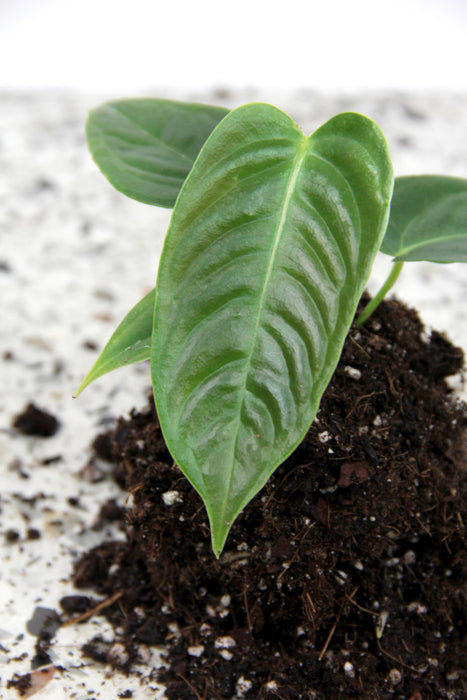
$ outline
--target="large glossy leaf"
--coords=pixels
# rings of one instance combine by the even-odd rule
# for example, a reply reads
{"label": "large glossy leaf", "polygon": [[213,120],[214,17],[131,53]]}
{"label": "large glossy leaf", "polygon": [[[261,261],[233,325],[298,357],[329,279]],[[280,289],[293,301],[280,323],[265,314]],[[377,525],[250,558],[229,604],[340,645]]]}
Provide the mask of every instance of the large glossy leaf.
{"label": "large glossy leaf", "polygon": [[86,126],[86,135],[89,149],[97,165],[115,188],[128,196],[144,203],[172,208],[180,189],[199,151],[211,132],[228,111],[222,107],[155,99],[140,98],[109,102],[91,111]]}
{"label": "large glossy leaf", "polygon": [[458,178],[435,175],[401,177],[396,179],[388,228],[380,251],[392,256],[398,261],[430,261],[443,263],[458,262],[467,262],[467,180]]}
{"label": "large glossy leaf", "polygon": [[152,378],[159,417],[170,452],[205,501],[211,525],[214,552],[220,554],[232,521],[303,438],[318,408],[320,398],[335,368],[352,318],[386,227],[393,178],[384,138],[374,122],[352,113],[336,116],[307,139],[290,118],[270,105],[252,104],[233,111],[220,123],[203,148],[178,198],[159,265],[152,356]]}
{"label": "large glossy leaf", "polygon": [[121,367],[134,363],[149,359],[151,346],[154,310],[155,290],[153,289],[131,309],[121,322],[105,346],[94,365],[84,379],[75,395],[76,397],[92,382],[103,375]]}

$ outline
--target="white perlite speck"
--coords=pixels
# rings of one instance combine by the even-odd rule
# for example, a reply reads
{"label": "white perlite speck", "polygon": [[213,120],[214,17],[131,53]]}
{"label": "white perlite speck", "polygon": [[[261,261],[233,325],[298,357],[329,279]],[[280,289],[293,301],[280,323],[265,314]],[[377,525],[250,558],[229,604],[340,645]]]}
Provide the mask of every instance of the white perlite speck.
{"label": "white perlite speck", "polygon": [[137,656],[139,661],[140,661],[146,665],[150,663],[151,659],[151,652],[148,646],[144,645],[140,645],[138,648]]}
{"label": "white perlite speck", "polygon": [[265,684],[265,687],[272,692],[277,692],[279,688],[277,682],[273,680],[270,681]]}
{"label": "white perlite speck", "polygon": [[246,679],[242,676],[238,680],[236,686],[236,697],[241,698],[249,691],[252,686],[252,682],[250,680]]}
{"label": "white perlite speck", "polygon": [[183,500],[182,499],[178,491],[172,490],[166,492],[162,494],[162,498],[166,506],[171,506],[177,502],[181,502]]}
{"label": "white perlite speck", "polygon": [[346,661],[343,666],[345,674],[349,677],[352,678],[356,677],[355,676],[355,671],[352,663],[348,661]]}
{"label": "white perlite speck", "polygon": [[419,602],[417,601],[413,601],[407,606],[407,610],[412,613],[414,612],[418,614],[423,614],[427,612],[427,607]]}
{"label": "white perlite speck", "polygon": [[351,378],[357,380],[361,379],[361,371],[358,369],[351,366],[345,366],[344,369],[345,373]]}
{"label": "white perlite speck", "polygon": [[115,663],[120,666],[124,666],[128,662],[129,658],[128,652],[126,650],[123,644],[119,643],[115,643],[111,648],[108,653],[109,659]]}
{"label": "white perlite speck", "polygon": [[236,644],[235,640],[230,636],[225,636],[221,637],[218,637],[215,641],[215,648],[222,648],[227,649],[232,648],[237,645]]}
{"label": "white perlite speck", "polygon": [[223,659],[228,661],[232,660],[233,656],[232,652],[231,652],[227,649],[221,649],[220,651],[219,649],[219,654]]}
{"label": "white perlite speck", "polygon": [[398,685],[401,681],[402,679],[402,675],[400,671],[396,668],[392,668],[394,669],[391,669],[388,675],[388,680],[391,685],[394,686]]}
{"label": "white perlite speck", "polygon": [[403,558],[403,560],[406,565],[411,565],[415,563],[417,558],[416,553],[412,550],[408,550],[404,553]]}
{"label": "white perlite speck", "polygon": [[188,647],[187,651],[190,656],[195,657],[201,657],[204,652],[204,646],[202,645],[194,645],[196,646],[192,646]]}

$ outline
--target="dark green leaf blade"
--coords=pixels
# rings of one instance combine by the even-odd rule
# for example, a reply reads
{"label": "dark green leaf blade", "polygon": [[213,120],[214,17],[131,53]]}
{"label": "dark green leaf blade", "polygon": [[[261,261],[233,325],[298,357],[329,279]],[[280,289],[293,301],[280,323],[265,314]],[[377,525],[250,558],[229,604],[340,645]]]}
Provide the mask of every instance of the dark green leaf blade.
{"label": "dark green leaf blade", "polygon": [[214,553],[221,552],[231,524],[272,473],[302,439],[316,413],[323,392],[335,368],[346,335],[386,227],[393,182],[392,169],[383,136],[374,123],[358,114],[338,115],[307,139],[290,118],[270,105],[251,104],[231,112],[209,137],[184,185],[175,208],[159,265],[151,370],[158,413],[168,447],[178,464],[203,498],[210,519]]}
{"label": "dark green leaf blade", "polygon": [[467,262],[467,179],[436,175],[396,177],[388,228],[381,247],[381,252],[393,256],[396,261],[428,261],[442,263]]}
{"label": "dark green leaf blade", "polygon": [[154,310],[155,290],[153,289],[130,310],[120,323],[91,369],[84,379],[75,395],[76,397],[92,382],[103,375],[121,367],[134,363],[150,359]]}
{"label": "dark green leaf blade", "polygon": [[115,188],[130,197],[144,203],[170,208],[174,205],[180,189],[199,151],[211,132],[228,111],[221,107],[157,99],[137,98],[106,103],[91,111],[86,124],[86,136],[89,149],[97,165]]}

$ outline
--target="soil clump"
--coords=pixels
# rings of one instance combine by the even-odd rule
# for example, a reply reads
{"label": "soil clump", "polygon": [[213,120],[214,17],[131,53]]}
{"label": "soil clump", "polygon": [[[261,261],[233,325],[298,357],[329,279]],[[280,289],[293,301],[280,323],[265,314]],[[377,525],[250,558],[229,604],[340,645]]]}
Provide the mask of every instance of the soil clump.
{"label": "soil clump", "polygon": [[[467,697],[466,552],[466,407],[456,399],[445,378],[461,372],[464,354],[437,331],[427,335],[415,312],[394,301],[385,301],[362,329],[351,328],[338,368],[322,399],[320,410],[304,440],[236,520],[219,561],[212,554],[208,521],[200,498],[176,466],[166,448],[153,405],[131,414],[95,444],[115,462],[114,479],[132,495],[126,513],[111,504],[98,517],[119,520],[127,536],[124,541],[106,542],[83,555],[75,565],[74,582],[78,588],[91,588],[100,596],[116,600],[99,611],[115,626],[120,653],[99,638],[88,641],[84,654],[130,671],[144,645],[165,645],[168,667],[158,672],[169,700],[235,698],[340,700],[460,700]],[[83,598],[76,595],[77,611],[83,610]],[[72,598],[67,599],[66,613],[73,614]]]}
{"label": "soil clump", "polygon": [[31,403],[29,403],[21,413],[14,418],[12,426],[25,435],[48,437],[54,436],[60,426],[59,421],[53,415]]}

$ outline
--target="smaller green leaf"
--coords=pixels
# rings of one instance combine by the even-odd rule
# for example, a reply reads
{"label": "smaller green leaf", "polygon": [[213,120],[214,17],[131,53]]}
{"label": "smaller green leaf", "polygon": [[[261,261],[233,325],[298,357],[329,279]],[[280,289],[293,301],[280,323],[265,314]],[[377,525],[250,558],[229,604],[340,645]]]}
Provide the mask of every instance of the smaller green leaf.
{"label": "smaller green leaf", "polygon": [[467,180],[463,179],[438,175],[400,177],[396,179],[389,223],[381,248],[381,252],[393,256],[396,261],[426,261],[442,263],[467,262]]}
{"label": "smaller green leaf", "polygon": [[86,136],[89,149],[97,165],[113,186],[125,195],[144,203],[172,208],[182,185],[206,139],[229,110],[220,107],[157,99],[140,98],[116,101],[103,104],[90,112],[86,126]]}
{"label": "smaller green leaf", "polygon": [[149,359],[151,346],[155,296],[155,289],[153,289],[131,309],[121,322],[109,340],[92,368],[84,379],[74,397],[76,397],[93,381],[107,373],[124,366]]}

